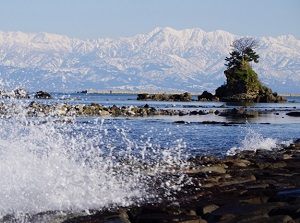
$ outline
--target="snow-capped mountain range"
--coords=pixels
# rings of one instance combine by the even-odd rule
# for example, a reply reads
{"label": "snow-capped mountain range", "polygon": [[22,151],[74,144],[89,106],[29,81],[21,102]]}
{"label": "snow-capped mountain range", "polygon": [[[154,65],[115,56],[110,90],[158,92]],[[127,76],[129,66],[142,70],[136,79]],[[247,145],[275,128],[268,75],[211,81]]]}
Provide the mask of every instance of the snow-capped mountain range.
{"label": "snow-capped mountain range", "polygon": [[[241,37],[224,31],[206,32],[198,28],[182,30],[177,30],[168,28],[157,28],[146,34],[141,34],[126,38],[108,39],[80,40],[61,35],[46,33],[0,32],[0,88],[17,87],[23,87],[28,90],[67,91],[77,91],[89,89],[104,90],[180,92],[186,91],[191,92],[213,91],[226,81],[224,74],[225,66],[225,58],[233,50],[230,46],[235,39]],[[253,64],[254,70],[258,73],[260,80],[267,86],[280,93],[300,93],[300,41],[291,35],[275,37],[261,37],[256,39],[259,43],[259,47],[255,50],[260,56],[259,64]]]}

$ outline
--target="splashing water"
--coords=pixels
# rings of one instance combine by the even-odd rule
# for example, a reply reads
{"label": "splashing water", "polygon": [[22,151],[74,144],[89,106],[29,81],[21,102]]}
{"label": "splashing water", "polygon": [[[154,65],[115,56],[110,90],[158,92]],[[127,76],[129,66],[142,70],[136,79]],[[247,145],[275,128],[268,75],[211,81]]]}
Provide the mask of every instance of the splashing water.
{"label": "splashing water", "polygon": [[247,131],[247,133],[245,137],[241,142],[241,145],[237,147],[233,147],[229,150],[227,151],[227,155],[231,156],[236,154],[242,151],[255,151],[259,149],[263,150],[267,150],[271,151],[273,149],[278,148],[278,141],[279,140],[268,137],[264,137],[260,134],[256,132],[252,129],[248,128]]}
{"label": "splashing water", "polygon": [[[12,213],[17,216],[26,213],[33,214],[53,210],[65,210],[78,211],[92,209],[101,209],[105,207],[120,206],[126,206],[155,197],[155,191],[151,187],[150,180],[154,182],[161,177],[160,173],[167,171],[175,166],[179,168],[185,162],[180,151],[185,144],[179,139],[177,148],[166,148],[162,150],[154,147],[148,137],[142,148],[126,137],[126,130],[115,126],[113,135],[119,135],[118,139],[108,136],[112,133],[103,127],[103,119],[100,123],[86,124],[75,122],[67,123],[57,122],[53,119],[47,118],[36,118],[30,119],[23,116],[21,117],[0,118],[0,198],[0,217]],[[183,181],[180,177],[171,188],[179,191]],[[157,161],[147,169],[144,164],[150,158]],[[119,140],[123,147],[119,148],[114,144]],[[166,186],[161,182],[160,187]]]}

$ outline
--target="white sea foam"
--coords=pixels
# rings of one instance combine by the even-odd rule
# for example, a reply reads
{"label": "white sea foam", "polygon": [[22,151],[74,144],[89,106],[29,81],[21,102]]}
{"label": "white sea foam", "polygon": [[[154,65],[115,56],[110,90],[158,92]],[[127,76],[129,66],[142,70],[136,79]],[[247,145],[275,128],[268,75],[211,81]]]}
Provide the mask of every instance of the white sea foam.
{"label": "white sea foam", "polygon": [[[133,167],[134,163],[138,161],[132,151],[138,145],[126,137],[126,131],[115,126],[115,134],[119,134],[123,149],[117,148],[114,141],[109,141],[109,131],[103,127],[103,121],[94,123],[92,131],[88,124],[76,124],[56,123],[50,119],[29,120],[25,117],[13,118],[5,118],[1,117],[0,122],[0,217],[13,212],[16,216],[26,213],[32,214],[52,210],[65,210],[78,211],[92,209],[99,209],[116,205],[127,206],[140,201],[144,201],[156,195],[151,190],[149,180],[156,174],[159,179],[159,172],[166,171],[172,164],[182,162],[179,151],[183,142],[179,141],[178,148],[172,148],[169,153],[165,148],[164,152],[153,147],[149,139],[145,142],[145,146],[139,150],[141,159],[145,161],[152,151],[153,159],[161,159],[162,166],[158,163],[151,169],[152,173],[147,173],[145,169]],[[176,187],[180,188],[182,181],[176,183]],[[122,155],[122,159],[118,160],[117,154]]]}
{"label": "white sea foam", "polygon": [[279,144],[278,140],[273,138],[267,137],[263,137],[262,135],[250,128],[248,128],[247,131],[247,133],[244,139],[241,141],[240,146],[234,147],[227,151],[227,155],[232,156],[230,155],[234,155],[242,151],[249,151],[264,150],[268,150],[270,151],[276,148],[278,148]]}

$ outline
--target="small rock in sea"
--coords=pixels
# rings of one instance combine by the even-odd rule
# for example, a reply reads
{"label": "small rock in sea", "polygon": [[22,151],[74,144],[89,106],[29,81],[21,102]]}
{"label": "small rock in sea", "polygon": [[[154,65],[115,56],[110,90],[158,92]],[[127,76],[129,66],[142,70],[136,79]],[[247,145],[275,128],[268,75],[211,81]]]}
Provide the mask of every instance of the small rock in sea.
{"label": "small rock in sea", "polygon": [[42,91],[38,91],[38,93],[37,91],[34,97],[34,98],[39,99],[53,99],[53,98],[50,93]]}
{"label": "small rock in sea", "polygon": [[286,113],[286,115],[296,117],[300,117],[300,112],[288,112],[290,113]]}

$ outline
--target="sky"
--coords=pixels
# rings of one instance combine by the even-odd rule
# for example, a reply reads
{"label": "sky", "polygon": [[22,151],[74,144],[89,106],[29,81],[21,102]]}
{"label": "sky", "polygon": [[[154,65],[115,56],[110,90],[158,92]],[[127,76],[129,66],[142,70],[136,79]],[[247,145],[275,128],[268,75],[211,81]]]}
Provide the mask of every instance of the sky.
{"label": "sky", "polygon": [[193,28],[199,28],[207,32],[218,30],[224,30],[236,35],[257,37],[266,36],[292,35],[300,40],[300,0],[253,0],[249,1],[245,0],[0,0],[0,31],[44,32],[60,34],[70,37],[84,40],[89,39],[106,38],[132,37],[137,34],[145,34],[157,27],[170,27],[179,30]]}

